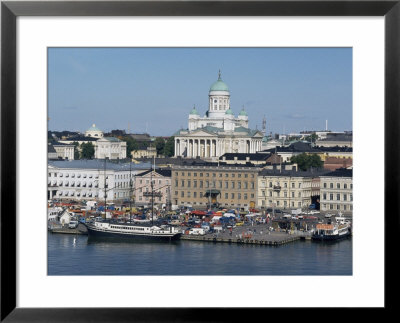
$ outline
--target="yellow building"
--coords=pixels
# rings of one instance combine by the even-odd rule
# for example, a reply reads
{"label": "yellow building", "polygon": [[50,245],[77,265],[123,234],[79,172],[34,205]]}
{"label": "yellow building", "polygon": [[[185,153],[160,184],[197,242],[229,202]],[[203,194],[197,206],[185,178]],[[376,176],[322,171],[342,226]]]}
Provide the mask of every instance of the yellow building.
{"label": "yellow building", "polygon": [[260,170],[258,167],[251,167],[227,165],[218,165],[214,164],[210,165],[194,165],[190,166],[184,165],[176,165],[172,167],[171,180],[171,194],[172,204],[180,206],[189,206],[203,208],[207,208],[211,205],[229,208],[239,208],[245,210],[255,207],[257,203],[257,175]]}
{"label": "yellow building", "polygon": [[260,208],[280,208],[284,209],[295,208],[308,208],[313,201],[313,197],[318,200],[318,177],[322,173],[306,171],[308,172],[283,169],[281,170],[276,167],[273,169],[265,169],[260,172],[258,176],[258,189],[257,193],[258,197],[258,202],[257,206]]}

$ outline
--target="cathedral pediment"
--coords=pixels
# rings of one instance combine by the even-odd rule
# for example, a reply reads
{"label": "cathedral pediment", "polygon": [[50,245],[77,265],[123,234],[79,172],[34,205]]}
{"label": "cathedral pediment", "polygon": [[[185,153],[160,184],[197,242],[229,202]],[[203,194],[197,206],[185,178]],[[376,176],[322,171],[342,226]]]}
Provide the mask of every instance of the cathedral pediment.
{"label": "cathedral pediment", "polygon": [[186,137],[197,137],[201,136],[206,137],[214,137],[218,135],[214,132],[209,131],[207,130],[201,129],[197,129],[193,131],[191,131],[188,135],[187,133]]}

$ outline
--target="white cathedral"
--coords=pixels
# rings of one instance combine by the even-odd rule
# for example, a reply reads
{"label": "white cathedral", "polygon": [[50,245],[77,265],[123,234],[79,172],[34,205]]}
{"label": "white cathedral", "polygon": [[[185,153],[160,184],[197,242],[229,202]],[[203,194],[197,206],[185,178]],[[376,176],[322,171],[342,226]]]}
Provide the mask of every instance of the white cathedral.
{"label": "white cathedral", "polygon": [[205,159],[214,160],[226,153],[253,153],[262,150],[262,145],[263,133],[258,130],[251,130],[248,126],[248,116],[244,108],[240,112],[236,118],[230,107],[230,92],[228,86],[222,81],[220,71],[219,73],[218,80],[211,85],[209,92],[209,105],[208,110],[202,118],[194,106],[189,115],[188,129],[184,130],[180,130],[174,134],[175,140],[175,156],[179,156],[191,158],[199,157]]}

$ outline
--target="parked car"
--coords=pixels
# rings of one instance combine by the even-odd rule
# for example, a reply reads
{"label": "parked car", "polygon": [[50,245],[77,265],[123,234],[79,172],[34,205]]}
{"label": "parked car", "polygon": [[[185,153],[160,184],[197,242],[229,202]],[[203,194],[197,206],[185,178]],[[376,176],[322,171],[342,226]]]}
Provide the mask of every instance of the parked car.
{"label": "parked car", "polygon": [[74,220],[70,220],[69,224],[69,228],[72,229],[73,229],[77,228],[79,223],[77,222],[79,221]]}

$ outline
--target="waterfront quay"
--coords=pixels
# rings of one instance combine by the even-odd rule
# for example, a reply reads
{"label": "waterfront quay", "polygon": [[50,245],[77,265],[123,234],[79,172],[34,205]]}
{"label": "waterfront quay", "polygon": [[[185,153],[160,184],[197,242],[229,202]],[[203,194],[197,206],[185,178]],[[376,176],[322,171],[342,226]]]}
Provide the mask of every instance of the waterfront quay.
{"label": "waterfront quay", "polygon": [[266,231],[268,232],[263,232],[251,234],[241,234],[219,233],[218,234],[212,233],[208,233],[204,235],[182,235],[181,240],[197,241],[219,243],[230,243],[245,244],[262,245],[266,245],[277,246],[293,242],[303,239],[310,239],[310,236],[304,233],[298,234],[291,234],[284,232],[276,232]]}
{"label": "waterfront quay", "polygon": [[84,225],[80,223],[77,228],[69,228],[66,226],[59,226],[49,227],[49,232],[53,233],[66,234],[82,235],[86,235],[88,234],[87,229]]}
{"label": "waterfront quay", "polygon": [[[232,233],[229,229],[216,233],[207,233],[203,235],[184,234],[189,228],[183,228],[182,233],[181,240],[220,243],[233,243],[244,244],[267,245],[276,246],[285,244],[303,239],[310,239],[310,235],[306,232],[298,231],[291,232],[279,231],[271,231],[270,227],[266,225],[262,225],[252,226],[247,225],[243,226],[232,228]],[[58,234],[87,235],[87,229],[83,224],[79,224],[77,228],[73,229],[66,227],[56,227],[49,229],[49,233]]]}

